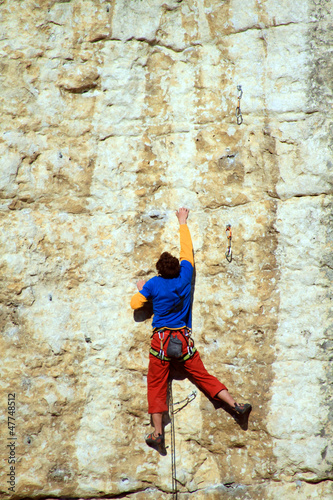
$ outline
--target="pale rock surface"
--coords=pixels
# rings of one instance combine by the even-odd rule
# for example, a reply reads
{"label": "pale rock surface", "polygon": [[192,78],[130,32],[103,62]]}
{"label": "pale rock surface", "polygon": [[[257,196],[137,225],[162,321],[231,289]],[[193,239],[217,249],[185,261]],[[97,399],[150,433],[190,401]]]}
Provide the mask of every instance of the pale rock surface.
{"label": "pale rock surface", "polygon": [[[177,471],[181,499],[330,499],[333,495],[331,328],[332,234],[330,217],[332,204],[332,0],[252,0],[245,5],[239,0],[28,0],[21,2],[2,0],[0,4],[1,106],[0,176],[1,258],[1,436],[4,444],[10,436],[7,426],[7,393],[16,394],[16,495],[7,490],[8,448],[1,446],[1,498],[97,498],[166,499],[171,497],[170,425],[165,426],[168,454],[165,458],[145,446],[143,435],[150,429],[146,397],[150,321],[143,312],[133,313],[128,305],[137,279],[155,275],[154,263],[163,249],[178,253],[177,222],[173,212],[181,205],[191,208],[189,224],[195,248],[196,274],[193,314],[194,338],[208,369],[221,379],[239,401],[252,401],[253,409],[247,430],[238,426],[231,416],[201,393],[175,416]],[[195,389],[188,379],[173,381],[174,401],[182,400]],[[227,246],[225,226],[232,224],[233,262],[224,259]],[[236,124],[237,85],[242,85],[242,126]]]}

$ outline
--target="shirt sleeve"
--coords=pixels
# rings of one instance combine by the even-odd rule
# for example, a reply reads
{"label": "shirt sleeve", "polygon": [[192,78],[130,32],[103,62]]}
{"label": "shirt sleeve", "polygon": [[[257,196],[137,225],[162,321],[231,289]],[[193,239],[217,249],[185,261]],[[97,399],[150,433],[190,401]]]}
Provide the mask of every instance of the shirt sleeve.
{"label": "shirt sleeve", "polygon": [[136,293],[132,298],[131,301],[131,305],[132,309],[138,309],[144,305],[151,297],[152,299],[152,280],[148,280],[144,285],[141,291]]}
{"label": "shirt sleeve", "polygon": [[192,267],[193,265],[194,267],[193,245],[192,244],[191,235],[188,227],[187,224],[181,224],[179,229],[180,233],[180,261],[185,260],[191,263]]}
{"label": "shirt sleeve", "polygon": [[139,292],[136,293],[136,294],[132,296],[131,302],[130,304],[132,309],[138,309],[142,307],[147,301],[147,298],[144,296]]}

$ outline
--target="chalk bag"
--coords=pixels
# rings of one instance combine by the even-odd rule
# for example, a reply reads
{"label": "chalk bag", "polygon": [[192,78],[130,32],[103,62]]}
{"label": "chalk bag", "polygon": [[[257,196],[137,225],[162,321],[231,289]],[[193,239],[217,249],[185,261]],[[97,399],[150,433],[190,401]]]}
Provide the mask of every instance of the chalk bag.
{"label": "chalk bag", "polygon": [[174,333],[171,333],[167,349],[167,356],[171,358],[175,358],[176,359],[181,357],[182,355],[182,341],[178,338],[177,333],[173,334]]}

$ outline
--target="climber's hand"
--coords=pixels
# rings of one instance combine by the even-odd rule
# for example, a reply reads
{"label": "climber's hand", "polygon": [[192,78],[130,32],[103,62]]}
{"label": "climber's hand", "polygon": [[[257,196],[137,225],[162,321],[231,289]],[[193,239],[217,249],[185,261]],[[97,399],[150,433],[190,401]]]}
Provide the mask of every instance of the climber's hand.
{"label": "climber's hand", "polygon": [[180,210],[176,211],[176,215],[178,219],[180,225],[185,224],[186,224],[187,218],[188,218],[189,210],[186,208],[182,208],[184,207],[180,208],[178,209]]}
{"label": "climber's hand", "polygon": [[137,283],[137,287],[140,292],[142,290],[144,285],[145,285],[146,281],[142,280],[139,280]]}

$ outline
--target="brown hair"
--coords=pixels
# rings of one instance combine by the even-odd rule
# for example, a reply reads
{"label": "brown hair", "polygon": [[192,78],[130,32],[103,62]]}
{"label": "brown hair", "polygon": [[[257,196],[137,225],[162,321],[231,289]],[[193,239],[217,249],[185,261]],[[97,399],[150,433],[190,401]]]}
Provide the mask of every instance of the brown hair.
{"label": "brown hair", "polygon": [[178,259],[167,252],[163,252],[160,257],[156,264],[156,268],[160,276],[164,278],[174,278],[178,276],[180,272],[180,264]]}

